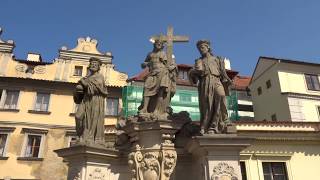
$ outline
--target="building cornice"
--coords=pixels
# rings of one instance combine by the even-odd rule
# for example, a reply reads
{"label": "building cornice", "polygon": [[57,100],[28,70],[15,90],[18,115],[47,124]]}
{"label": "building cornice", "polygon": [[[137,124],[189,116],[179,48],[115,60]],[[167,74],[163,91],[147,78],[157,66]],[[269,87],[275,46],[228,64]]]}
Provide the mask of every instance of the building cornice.
{"label": "building cornice", "polygon": [[300,133],[304,132],[313,133],[320,133],[320,122],[301,122],[281,121],[276,122],[270,121],[238,121],[240,122],[235,122],[237,129],[238,132],[247,132],[247,133],[251,132],[251,133],[255,132],[264,133],[262,132],[283,133]]}
{"label": "building cornice", "polygon": [[[69,85],[71,87],[75,86],[78,83],[66,81],[51,80],[41,79],[24,78],[20,77],[6,77],[0,76],[0,80],[4,80],[12,84],[12,82],[23,81],[31,82],[29,81],[36,82],[50,84],[50,85],[55,84],[64,85],[62,86]],[[107,87],[116,88],[122,88],[122,86],[112,85],[108,84],[110,85],[106,85]],[[0,86],[1,88],[1,84]]]}
{"label": "building cornice", "polygon": [[41,123],[24,122],[22,121],[14,121],[10,120],[12,121],[0,121],[0,126],[4,125],[7,126],[14,126],[18,125],[23,126],[27,126],[39,128],[43,128],[56,129],[74,129],[74,126],[62,125],[49,124]]}
{"label": "building cornice", "polygon": [[319,100],[320,102],[320,95],[315,95],[307,94],[299,93],[287,92],[283,92],[281,94],[289,96],[287,97],[298,98],[302,99],[315,100]]}

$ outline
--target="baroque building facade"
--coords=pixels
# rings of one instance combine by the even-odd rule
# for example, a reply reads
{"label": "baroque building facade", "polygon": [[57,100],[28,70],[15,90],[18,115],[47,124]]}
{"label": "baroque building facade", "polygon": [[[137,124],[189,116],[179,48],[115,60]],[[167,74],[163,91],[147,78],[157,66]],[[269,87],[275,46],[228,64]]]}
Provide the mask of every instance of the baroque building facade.
{"label": "baroque building facade", "polygon": [[113,57],[110,52],[102,53],[97,50],[98,41],[89,37],[78,39],[76,48],[70,49],[63,47],[59,50],[59,55],[51,62],[47,62],[42,59],[40,54],[33,53],[29,53],[26,59],[17,59],[13,52],[15,45],[12,40],[6,41],[0,40],[0,170],[0,178],[15,179],[64,179],[66,176],[66,168],[61,159],[57,157],[53,150],[70,146],[75,139],[75,125],[74,114],[77,107],[73,102],[73,92],[77,82],[88,73],[89,58],[94,57],[101,59],[103,63],[101,67],[100,73],[104,75],[109,94],[106,100],[105,117],[105,122],[107,141],[110,141],[108,134],[114,134],[114,126],[122,109],[122,104],[121,95],[122,87],[126,85],[127,74],[115,70],[112,61]]}

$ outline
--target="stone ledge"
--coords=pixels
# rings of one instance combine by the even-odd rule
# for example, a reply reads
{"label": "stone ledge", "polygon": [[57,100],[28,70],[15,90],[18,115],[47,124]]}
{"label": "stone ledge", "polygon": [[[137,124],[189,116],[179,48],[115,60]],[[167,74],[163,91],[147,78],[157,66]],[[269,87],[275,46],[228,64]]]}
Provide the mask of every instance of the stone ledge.
{"label": "stone ledge", "polygon": [[32,157],[18,157],[17,160],[24,161],[43,161],[44,158]]}
{"label": "stone ledge", "polygon": [[230,151],[239,152],[252,144],[255,140],[255,138],[249,137],[239,136],[236,134],[211,134],[213,135],[196,136],[192,137],[186,145],[185,147],[188,152],[194,154],[202,153],[207,152],[210,154],[210,152],[225,152]]}
{"label": "stone ledge", "polygon": [[0,131],[3,132],[12,132],[17,128],[15,127],[0,127]]}
{"label": "stone ledge", "polygon": [[6,160],[10,157],[6,157],[0,156],[0,160]]}
{"label": "stone ledge", "polygon": [[22,128],[21,132],[24,133],[28,133],[43,134],[47,134],[48,132],[48,130],[46,129],[42,129],[28,128]]}
{"label": "stone ledge", "polygon": [[28,110],[28,113],[39,114],[44,114],[49,115],[52,113],[49,111],[44,111],[32,110]]}
{"label": "stone ledge", "polygon": [[56,150],[53,151],[58,154],[59,157],[62,157],[67,161],[71,159],[76,157],[79,158],[87,158],[91,157],[98,158],[102,160],[106,158],[118,159],[120,157],[120,153],[118,150],[110,149],[106,148],[94,147],[83,145],[75,145],[70,147]]}
{"label": "stone ledge", "polygon": [[0,111],[13,112],[19,112],[21,110],[17,109],[10,109],[0,108]]}

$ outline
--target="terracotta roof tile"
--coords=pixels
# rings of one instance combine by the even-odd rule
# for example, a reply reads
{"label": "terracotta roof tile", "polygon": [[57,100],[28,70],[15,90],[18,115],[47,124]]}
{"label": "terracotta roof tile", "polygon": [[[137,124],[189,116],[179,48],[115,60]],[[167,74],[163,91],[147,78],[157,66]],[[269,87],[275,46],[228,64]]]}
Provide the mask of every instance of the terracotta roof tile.
{"label": "terracotta roof tile", "polygon": [[235,75],[234,81],[235,89],[238,90],[246,90],[250,82],[251,78],[252,77],[247,76],[243,76],[237,75],[236,77]]}

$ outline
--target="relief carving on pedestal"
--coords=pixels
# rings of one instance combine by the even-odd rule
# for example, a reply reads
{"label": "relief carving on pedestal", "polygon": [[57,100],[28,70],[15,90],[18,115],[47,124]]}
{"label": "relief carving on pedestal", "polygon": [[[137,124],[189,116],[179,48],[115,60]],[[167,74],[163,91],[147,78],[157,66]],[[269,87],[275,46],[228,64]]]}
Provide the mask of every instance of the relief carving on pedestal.
{"label": "relief carving on pedestal", "polygon": [[176,151],[172,150],[165,150],[162,152],[163,158],[163,167],[162,174],[164,175],[162,179],[165,180],[169,180],[170,178],[170,176],[173,172],[176,165],[177,155]]}
{"label": "relief carving on pedestal", "polygon": [[88,180],[106,180],[105,178],[105,174],[101,171],[103,170],[99,168],[95,168],[89,175],[89,176]]}
{"label": "relief carving on pedestal", "polygon": [[154,150],[155,151],[142,150],[138,145],[137,147],[137,151],[130,153],[128,159],[128,163],[132,173],[132,180],[169,180],[172,173],[176,165],[177,153],[173,150],[164,150],[160,151]]}
{"label": "relief carving on pedestal", "polygon": [[238,177],[236,173],[235,172],[234,168],[227,163],[225,162],[221,162],[216,166],[214,167],[213,171],[213,175],[211,176],[211,180],[238,180]]}
{"label": "relief carving on pedestal", "polygon": [[81,173],[79,172],[74,176],[73,180],[81,180]]}

